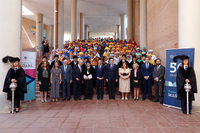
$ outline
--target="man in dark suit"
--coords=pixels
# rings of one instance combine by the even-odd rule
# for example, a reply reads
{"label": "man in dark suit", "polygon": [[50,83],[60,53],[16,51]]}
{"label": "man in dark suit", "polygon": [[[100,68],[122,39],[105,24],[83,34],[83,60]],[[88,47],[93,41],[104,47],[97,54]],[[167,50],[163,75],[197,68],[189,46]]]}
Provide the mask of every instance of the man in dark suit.
{"label": "man in dark suit", "polygon": [[99,59],[98,62],[98,66],[95,67],[96,80],[97,88],[97,98],[99,101],[99,87],[101,87],[101,101],[103,99],[104,91],[104,85],[105,71],[105,66],[102,65],[102,60]]}
{"label": "man in dark suit", "polygon": [[156,59],[156,68],[155,66],[153,72],[154,86],[155,94],[156,98],[154,102],[159,102],[159,95],[158,88],[160,91],[160,104],[163,104],[163,95],[164,83],[165,67],[161,65],[161,61],[160,59]]}
{"label": "man in dark suit", "polygon": [[116,91],[115,85],[118,80],[118,67],[114,64],[114,60],[115,59],[111,58],[109,59],[109,63],[106,67],[106,82],[108,82],[109,94],[109,99],[113,99],[111,98],[115,99],[115,89]]}
{"label": "man in dark suit", "polygon": [[69,64],[68,66],[68,61],[65,57],[63,60],[63,65],[61,66],[62,74],[62,89],[63,97],[62,101],[66,100],[66,89],[67,91],[67,99],[69,102],[70,98],[70,83],[72,83],[72,68]]}
{"label": "man in dark suit", "polygon": [[[78,65],[78,61],[77,60],[78,58],[75,54],[73,57],[73,60],[70,64],[72,68],[72,70],[74,66],[77,65]],[[73,93],[73,83],[70,84],[70,90],[72,96]]]}
{"label": "man in dark suit", "polygon": [[73,69],[73,73],[72,77],[73,83],[73,92],[75,101],[80,100],[81,100],[80,95],[81,91],[81,87],[83,79],[82,69],[83,61],[84,60],[80,60],[78,63],[78,65],[74,66]]}
{"label": "man in dark suit", "polygon": [[143,77],[143,84],[144,88],[143,93],[143,99],[142,99],[143,101],[146,100],[147,90],[148,90],[150,100],[152,101],[152,82],[153,78],[152,80],[153,76],[152,77],[153,70],[153,66],[150,62],[149,64],[149,59],[150,58],[146,57],[145,62],[146,63],[142,64],[141,69]]}

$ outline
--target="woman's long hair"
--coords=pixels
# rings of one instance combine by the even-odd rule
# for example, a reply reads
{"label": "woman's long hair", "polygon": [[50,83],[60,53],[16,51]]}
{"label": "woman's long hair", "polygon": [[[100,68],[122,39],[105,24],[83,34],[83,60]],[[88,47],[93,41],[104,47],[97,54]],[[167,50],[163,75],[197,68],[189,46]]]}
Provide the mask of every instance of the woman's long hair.
{"label": "woman's long hair", "polygon": [[[22,68],[22,66],[20,62],[18,62],[18,69]],[[15,67],[14,68],[14,63],[11,63],[11,68],[14,69]]]}
{"label": "woman's long hair", "polygon": [[[188,60],[188,65],[187,63],[188,67],[192,67],[191,66],[189,59]],[[184,64],[183,61],[185,60],[182,60],[181,67],[184,68]]]}
{"label": "woman's long hair", "polygon": [[[47,64],[46,68],[49,69],[49,63],[46,61],[45,61]],[[41,69],[44,69],[44,62],[42,62]]]}

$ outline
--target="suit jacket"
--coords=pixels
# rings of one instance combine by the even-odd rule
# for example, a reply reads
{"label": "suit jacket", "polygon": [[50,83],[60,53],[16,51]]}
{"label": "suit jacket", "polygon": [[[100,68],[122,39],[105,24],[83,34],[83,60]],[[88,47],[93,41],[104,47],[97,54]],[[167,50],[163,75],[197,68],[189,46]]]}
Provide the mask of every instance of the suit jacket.
{"label": "suit jacket", "polygon": [[137,69],[136,76],[135,78],[134,73],[134,69],[132,69],[131,72],[131,79],[133,83],[135,79],[136,80],[137,79],[139,84],[140,83],[141,83],[143,78],[142,77],[142,73],[140,69]]}
{"label": "suit jacket", "polygon": [[[75,65],[73,60],[70,64],[72,68],[72,70]],[[78,64],[78,60],[76,64],[77,66]]]}
{"label": "suit jacket", "polygon": [[118,66],[113,64],[113,68],[111,70],[110,65],[109,63],[106,67],[106,80],[107,78],[110,82],[110,80],[114,80],[118,79]]}
{"label": "suit jacket", "polygon": [[102,78],[101,77],[105,78],[105,66],[103,65],[102,65],[100,70],[99,67],[100,66],[95,66],[95,70],[96,78],[98,77]]}
{"label": "suit jacket", "polygon": [[72,80],[72,67],[69,65],[67,65],[66,73],[64,70],[64,65],[63,65],[59,68],[61,68],[62,74],[61,73],[62,77],[62,81],[64,81],[66,77],[68,83],[69,82]]}
{"label": "suit jacket", "polygon": [[159,82],[164,83],[165,67],[161,65],[160,64],[160,67],[157,72],[157,67],[159,66],[154,67],[153,74],[153,75],[154,80],[157,76],[159,80]]}
{"label": "suit jacket", "polygon": [[142,63],[141,69],[143,77],[145,76],[149,76],[149,78],[152,78],[153,69],[154,69],[153,65],[150,63],[149,62],[149,66],[150,67],[146,68],[146,63],[144,63],[143,65]]}
{"label": "suit jacket", "polygon": [[[83,67],[81,67],[82,69],[82,73],[80,70],[78,65],[77,65],[75,66],[74,66],[73,70],[72,79],[74,83],[82,83],[83,77]],[[76,78],[79,78],[79,81],[76,80]]]}

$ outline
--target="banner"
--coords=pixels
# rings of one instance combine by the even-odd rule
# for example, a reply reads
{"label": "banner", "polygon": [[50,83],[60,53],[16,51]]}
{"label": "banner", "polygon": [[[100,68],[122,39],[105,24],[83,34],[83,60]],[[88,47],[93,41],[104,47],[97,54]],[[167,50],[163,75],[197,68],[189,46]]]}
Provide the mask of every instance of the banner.
{"label": "banner", "polygon": [[189,60],[191,64],[191,65],[194,69],[194,52],[195,52],[194,48],[188,48],[186,49],[172,49],[166,50],[166,69],[165,90],[164,105],[170,107],[181,109],[181,101],[177,99],[177,95],[176,80],[177,69],[179,68],[181,64],[181,60],[179,59],[178,58],[177,62],[173,62],[173,58],[178,55],[187,55],[189,56]]}
{"label": "banner", "polygon": [[22,51],[22,66],[25,71],[26,79],[27,89],[27,93],[25,93],[24,97],[24,101],[31,100],[35,99],[35,84],[36,68],[36,52],[34,52]]}

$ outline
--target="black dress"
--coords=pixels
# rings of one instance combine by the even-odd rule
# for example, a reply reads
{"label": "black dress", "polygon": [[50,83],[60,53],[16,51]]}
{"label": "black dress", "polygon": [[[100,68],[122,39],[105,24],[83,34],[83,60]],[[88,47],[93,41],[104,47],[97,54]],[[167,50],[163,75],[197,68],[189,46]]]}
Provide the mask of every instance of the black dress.
{"label": "black dress", "polygon": [[7,100],[12,100],[12,92],[10,88],[9,87],[10,83],[11,85],[11,79],[15,79],[17,80],[16,84],[17,82],[17,87],[14,94],[15,95],[15,99],[25,100],[24,99],[24,93],[27,93],[27,87],[26,83],[25,72],[22,68],[18,69],[17,70],[15,73],[14,69],[10,68],[6,76],[3,89],[3,92],[7,92]]}
{"label": "black dress", "polygon": [[38,77],[38,81],[41,81],[41,83],[39,91],[48,91],[49,89],[50,77],[50,73],[49,69],[43,70],[45,69],[40,68],[39,70]]}
{"label": "black dress", "polygon": [[186,100],[186,93],[184,88],[185,80],[188,79],[190,80],[191,87],[192,87],[189,93],[189,100],[195,100],[194,97],[194,93],[197,93],[197,91],[196,78],[194,70],[192,67],[188,67],[186,72],[184,69],[185,68],[179,67],[177,71],[177,76],[176,80],[177,88],[177,95],[178,93],[177,99],[182,100]]}
{"label": "black dress", "polygon": [[90,67],[87,71],[87,67],[83,68],[83,75],[89,76],[87,75],[92,75],[92,79],[86,80],[84,78],[84,87],[83,91],[84,95],[86,93],[92,94],[93,92],[93,83],[95,82],[93,82],[95,75],[95,71],[93,67],[91,65]]}
{"label": "black dress", "polygon": [[[135,78],[134,69],[132,69],[131,72],[131,77],[132,87],[135,88],[141,88],[142,84],[142,74],[140,69],[137,69],[136,77]],[[138,83],[134,82],[134,80],[138,80]]]}

